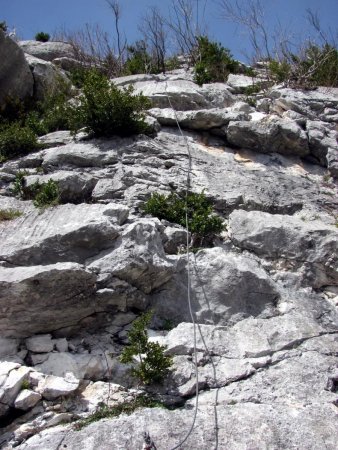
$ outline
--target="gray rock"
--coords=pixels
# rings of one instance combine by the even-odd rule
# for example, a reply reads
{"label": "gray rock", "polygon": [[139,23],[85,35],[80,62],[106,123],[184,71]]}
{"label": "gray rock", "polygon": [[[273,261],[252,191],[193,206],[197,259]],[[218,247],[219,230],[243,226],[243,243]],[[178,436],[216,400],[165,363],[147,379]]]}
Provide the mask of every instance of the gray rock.
{"label": "gray rock", "polygon": [[39,393],[27,389],[23,389],[16,398],[14,404],[15,408],[23,410],[28,410],[34,407],[42,397]]}
{"label": "gray rock", "polygon": [[273,100],[274,105],[282,110],[292,110],[301,114],[312,120],[318,120],[319,115],[321,120],[326,120],[326,118],[323,114],[326,108],[338,109],[338,95],[332,89],[323,93],[320,89],[313,91],[294,90],[289,88],[272,88],[268,96]]}
{"label": "gray rock", "polygon": [[109,274],[110,277],[114,276],[127,282],[138,289],[147,294],[167,282],[172,277],[174,266],[174,262],[170,260],[165,256],[157,221],[153,219],[141,219],[129,225],[125,229],[113,250],[102,257],[98,257],[88,265],[88,269],[101,274]]}
{"label": "gray rock", "polygon": [[48,175],[31,175],[25,177],[27,187],[29,187],[36,182],[45,183],[49,181],[50,179],[56,182],[59,188],[60,196],[60,200],[62,203],[83,202],[89,199],[94,188],[97,182],[96,178],[84,173],[78,173],[70,171],[58,171]]}
{"label": "gray rock", "polygon": [[47,42],[42,42],[30,40],[23,41],[19,41],[18,43],[22,50],[26,53],[40,59],[47,61],[52,61],[56,58],[65,57],[73,57],[74,53],[73,47],[69,44],[64,42],[55,42],[51,41]]}
{"label": "gray rock", "polygon": [[269,83],[266,79],[257,78],[240,74],[229,74],[229,75],[227,79],[227,83],[230,87],[233,93],[245,93],[247,89],[253,87],[251,86],[259,85],[263,87]]}
{"label": "gray rock", "polygon": [[19,344],[19,340],[18,339],[0,338],[0,358],[2,358],[15,355],[18,351]]}
{"label": "gray rock", "polygon": [[53,400],[61,396],[66,396],[73,393],[79,386],[79,381],[70,374],[65,376],[65,378],[49,375],[43,380],[39,382],[37,390],[45,399],[49,400]]}
{"label": "gray rock", "polygon": [[47,353],[52,351],[54,347],[54,343],[52,341],[52,337],[49,333],[44,335],[39,335],[31,337],[25,340],[25,343],[28,350],[32,352],[39,353]]}
{"label": "gray rock", "polygon": [[57,351],[60,352],[67,352],[68,350],[68,342],[66,338],[60,338],[58,339],[54,339],[53,342]]}
{"label": "gray rock", "polygon": [[230,108],[226,109],[209,109],[193,111],[180,111],[176,112],[172,109],[168,108],[167,109],[153,108],[148,112],[151,114],[158,120],[161,125],[168,126],[177,126],[176,119],[182,127],[185,128],[195,130],[207,130],[215,128],[220,128],[228,125],[230,121],[248,120],[249,119],[246,113],[238,111],[234,111]]}
{"label": "gray rock", "polygon": [[[198,408],[197,420],[193,432],[184,444],[186,450],[203,450],[215,445],[220,449],[227,448],[232,450],[251,449],[260,449],[279,450],[283,448],[305,450],[321,450],[324,442],[327,450],[336,450],[336,436],[335,427],[336,415],[332,405],[317,405],[310,407],[294,404],[276,404],[272,405],[249,403],[234,405],[219,404],[215,410],[213,406]],[[19,450],[38,450],[45,447],[54,450],[58,448],[59,442],[74,450],[85,448],[91,450],[99,447],[103,450],[114,448],[142,448],[144,430],[148,431],[157,448],[174,448],[185,438],[193,420],[194,409],[169,411],[161,408],[137,410],[130,416],[123,415],[116,419],[103,420],[77,432],[62,428],[43,432],[19,446]]]}
{"label": "gray rock", "polygon": [[309,146],[311,155],[315,156],[324,167],[328,167],[328,158],[327,156],[330,148],[332,153],[338,153],[337,139],[336,138],[337,134],[334,130],[330,130],[324,122],[318,121],[311,121],[307,120],[306,126],[309,142]]}
{"label": "gray rock", "polygon": [[164,249],[166,253],[171,254],[176,254],[181,246],[186,246],[187,242],[187,234],[186,230],[182,228],[166,227],[163,233],[163,239]]}
{"label": "gray rock", "polygon": [[[210,323],[225,325],[236,322],[250,316],[269,316],[274,310],[274,305],[279,297],[279,293],[273,282],[255,261],[225,251],[220,248],[213,248],[204,250],[191,257],[191,290],[193,310],[199,323]],[[179,260],[176,273],[170,282],[163,286],[160,292],[155,294],[152,299],[153,306],[160,317],[170,319],[177,323],[191,320],[188,308],[187,302],[183,301],[186,297],[187,276],[186,265],[186,257],[182,256]]]}
{"label": "gray rock", "polygon": [[327,166],[330,173],[333,177],[338,178],[338,153],[336,148],[329,148],[327,154],[326,159],[327,157]]}
{"label": "gray rock", "polygon": [[4,260],[21,265],[48,264],[63,261],[83,262],[87,258],[97,254],[102,250],[111,247],[114,239],[118,236],[118,225],[125,221],[129,210],[125,207],[112,204],[104,205],[92,205],[82,204],[80,205],[64,205],[44,210],[41,214],[38,210],[26,217],[21,217],[12,227],[4,228],[2,232],[3,239],[0,245],[0,260]]}
{"label": "gray rock", "polygon": [[103,148],[101,148],[91,141],[90,143],[68,144],[62,147],[57,147],[46,150],[42,166],[46,171],[58,168],[85,167],[101,167],[105,165],[116,163],[118,159],[116,150],[107,151]]}
{"label": "gray rock", "polygon": [[16,398],[22,387],[23,381],[28,379],[28,374],[33,369],[23,366],[17,365],[14,363],[10,363],[2,362],[0,365],[0,371],[1,375],[0,382],[0,415],[4,415],[8,410],[9,407],[14,406],[14,402]]}
{"label": "gray rock", "polygon": [[46,96],[54,93],[58,88],[62,81],[66,86],[71,84],[65,74],[56,68],[52,63],[36,57],[30,55],[26,55],[26,59],[28,63],[34,79],[34,96],[35,100],[40,101],[44,100]]}
{"label": "gray rock", "polygon": [[250,250],[259,255],[272,259],[280,259],[289,261],[297,267],[302,267],[301,278],[305,284],[315,287],[319,287],[330,284],[334,285],[338,283],[337,270],[338,231],[334,227],[315,222],[307,223],[296,218],[278,215],[271,215],[257,211],[247,212],[238,210],[233,212],[229,218],[230,237],[237,246]]}
{"label": "gray rock", "polygon": [[9,97],[16,98],[22,100],[29,98],[33,95],[33,77],[24,56],[22,49],[10,37],[6,36],[4,32],[0,29],[0,58],[1,62],[0,77],[0,104],[1,110],[5,105],[4,100]]}
{"label": "gray rock", "polygon": [[54,265],[6,268],[0,266],[0,334],[5,337],[26,337],[36,333],[44,333],[59,329],[66,326],[77,324],[83,319],[95,311],[95,306],[91,300],[95,286],[96,276],[84,270],[83,266],[75,263],[59,263]]}
{"label": "gray rock", "polygon": [[230,123],[227,129],[227,139],[229,143],[238,147],[242,147],[252,149],[259,152],[266,153],[276,152],[286,155],[306,156],[309,152],[307,137],[306,133],[296,124],[290,120],[283,120],[273,116],[270,116],[258,122],[249,122],[243,121]]}

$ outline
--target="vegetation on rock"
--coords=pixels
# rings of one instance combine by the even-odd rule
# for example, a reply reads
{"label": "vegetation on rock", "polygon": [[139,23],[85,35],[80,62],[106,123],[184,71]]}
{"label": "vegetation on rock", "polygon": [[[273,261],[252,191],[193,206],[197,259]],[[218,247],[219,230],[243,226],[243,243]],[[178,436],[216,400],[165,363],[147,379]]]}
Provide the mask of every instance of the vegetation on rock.
{"label": "vegetation on rock", "polygon": [[148,312],[143,314],[133,322],[131,330],[128,333],[128,344],[123,351],[120,357],[120,361],[126,364],[135,362],[134,356],[138,358],[139,362],[136,367],[131,368],[131,374],[147,385],[154,383],[161,383],[172,365],[172,358],[164,354],[166,347],[156,342],[150,342],[148,338],[147,328],[153,316],[153,311]]}
{"label": "vegetation on rock", "polygon": [[220,43],[210,41],[207,36],[197,36],[197,62],[195,65],[195,81],[200,85],[212,82],[225,82],[230,72],[231,73],[239,73],[239,63],[233,59],[229,49],[224,48]]}
{"label": "vegetation on rock", "polygon": [[88,417],[77,422],[74,425],[75,430],[80,430],[86,426],[101,419],[106,418],[118,417],[122,414],[131,415],[137,408],[152,408],[159,407],[164,408],[165,406],[160,402],[146,395],[140,395],[131,401],[115,405],[116,406],[109,407],[105,405],[101,405],[95,412]]}
{"label": "vegetation on rock", "polygon": [[0,162],[5,160],[19,156],[25,155],[39,147],[36,135],[32,129],[27,126],[23,126],[18,122],[13,122],[13,123],[1,125],[0,130]]}
{"label": "vegetation on rock", "polygon": [[9,221],[21,216],[23,214],[20,211],[12,209],[0,209],[0,222],[5,221]]}
{"label": "vegetation on rock", "polygon": [[50,37],[51,36],[47,33],[43,32],[38,32],[35,36],[35,40],[41,42],[45,42],[49,41]]}
{"label": "vegetation on rock", "polygon": [[221,232],[225,227],[221,218],[214,214],[211,202],[206,197],[204,193],[190,193],[185,196],[180,196],[176,193],[172,193],[167,196],[162,194],[154,193],[144,205],[143,209],[145,213],[152,215],[160,219],[164,219],[170,222],[176,223],[184,227],[186,226],[186,217],[188,221],[189,230],[193,235],[195,242],[201,243],[207,238],[209,238],[216,234]]}
{"label": "vegetation on rock", "polygon": [[96,136],[108,137],[116,135],[125,136],[146,132],[147,126],[144,120],[144,116],[143,111],[150,107],[149,100],[141,94],[137,95],[133,95],[133,87],[120,89],[112,83],[103,75],[96,71],[89,71],[85,78],[79,105],[71,108],[73,130],[76,131],[81,128],[85,127]]}

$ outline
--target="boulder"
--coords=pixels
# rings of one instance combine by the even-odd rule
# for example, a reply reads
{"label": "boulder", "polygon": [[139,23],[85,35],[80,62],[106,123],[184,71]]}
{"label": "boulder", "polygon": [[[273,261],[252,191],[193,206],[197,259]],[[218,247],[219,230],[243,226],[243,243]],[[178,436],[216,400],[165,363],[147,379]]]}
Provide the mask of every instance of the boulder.
{"label": "boulder", "polygon": [[39,335],[28,338],[25,342],[27,349],[32,352],[39,353],[47,353],[52,351],[54,347],[54,343],[52,341],[52,337],[49,333],[44,335]]}
{"label": "boulder", "polygon": [[75,263],[59,263],[52,265],[21,267],[0,267],[0,335],[7,337],[26,337],[39,333],[44,333],[77,324],[95,311],[95,304],[91,301],[95,287],[96,276],[85,270],[83,266]]}
{"label": "boulder", "polygon": [[[232,324],[249,316],[257,316],[268,317],[274,310],[274,306],[278,300],[279,294],[277,289],[273,282],[255,261],[225,251],[218,247],[199,251],[191,260],[191,299],[195,316],[199,323],[214,323],[220,325]],[[152,304],[159,316],[171,320],[175,323],[191,320],[186,300],[187,279],[186,256],[180,256],[175,274],[170,282],[163,286],[160,292],[153,295]]]}
{"label": "boulder", "polygon": [[97,178],[85,173],[79,173],[72,171],[57,171],[48,175],[31,175],[25,177],[27,188],[37,182],[44,183],[48,182],[50,179],[56,182],[59,188],[60,196],[60,201],[63,203],[73,203],[71,202],[79,203],[89,199],[94,188],[97,182]]}
{"label": "boulder", "polygon": [[103,249],[107,249],[113,245],[113,240],[119,235],[118,226],[126,220],[129,211],[126,207],[113,204],[103,205],[91,205],[87,204],[73,205],[69,204],[47,209],[42,212],[37,211],[26,217],[22,217],[10,227],[3,227],[1,231],[4,239],[0,244],[0,260],[22,265],[30,265],[49,264],[62,261],[82,262],[86,259],[97,254]]}
{"label": "boulder", "polygon": [[34,83],[32,74],[23,52],[15,41],[14,41],[1,30],[0,31],[0,58],[1,62],[0,75],[0,109],[3,109],[6,105],[6,101],[12,98],[14,100],[18,99],[23,100],[30,98],[33,94],[33,87]]}
{"label": "boulder", "polygon": [[160,233],[158,229],[160,225],[158,220],[154,219],[140,219],[127,226],[112,251],[108,252],[102,257],[94,258],[88,266],[89,270],[99,273],[101,277],[105,274],[111,278],[113,276],[125,281],[145,293],[148,294],[165,283],[172,277],[175,263],[167,258],[164,252]]}
{"label": "boulder", "polygon": [[161,125],[168,126],[177,126],[176,120],[178,121],[181,127],[194,130],[207,130],[215,128],[220,128],[226,126],[231,121],[250,120],[246,113],[232,110],[232,108],[222,109],[209,109],[193,111],[181,111],[175,112],[173,109],[167,108],[162,109],[158,108],[154,108],[149,111],[150,114],[154,116]]}
{"label": "boulder", "polygon": [[270,83],[266,79],[256,78],[251,76],[247,76],[242,74],[229,74],[227,80],[227,84],[230,88],[233,93],[237,94],[242,93],[246,93],[247,89],[249,89],[256,85],[263,87],[268,85]]}
{"label": "boulder", "polygon": [[311,120],[318,120],[318,118],[325,121],[332,116],[330,116],[323,114],[326,108],[332,109],[338,112],[338,94],[333,90],[327,90],[324,92],[320,89],[312,91],[305,91],[288,88],[272,88],[269,93],[269,97],[273,100],[273,107],[277,108],[281,111],[291,110],[301,114]]}
{"label": "boulder", "polygon": [[306,123],[306,130],[308,135],[309,143],[309,148],[311,153],[319,162],[319,163],[325,167],[328,167],[328,153],[330,149],[332,153],[338,153],[337,136],[336,131],[330,129],[325,122],[317,121],[312,121],[308,120]]}
{"label": "boulder", "polygon": [[305,131],[291,120],[281,119],[274,116],[270,116],[258,121],[249,122],[245,121],[230,122],[228,127],[226,136],[229,143],[237,147],[248,148],[259,152],[266,153],[276,152],[285,155],[306,156],[309,152],[307,136]]}
{"label": "boulder", "polygon": [[23,41],[19,41],[18,43],[22,50],[26,53],[40,59],[47,61],[52,61],[57,58],[66,57],[72,58],[74,55],[74,51],[72,45],[64,42],[55,42],[51,41],[47,42],[43,42],[31,40],[27,40]]}
{"label": "boulder", "polygon": [[172,80],[170,81],[140,81],[133,84],[136,94],[142,93],[151,100],[153,107],[158,108],[173,108],[180,111],[191,110],[197,110],[207,108],[218,107],[223,108],[229,106],[235,102],[235,100],[228,89],[219,86],[219,84],[213,87],[200,87],[192,81],[184,80]]}
{"label": "boulder", "polygon": [[14,407],[17,409],[23,410],[25,411],[30,409],[34,407],[41,399],[42,398],[40,394],[31,390],[27,389],[23,389],[16,398],[14,403]]}
{"label": "boulder", "polygon": [[44,379],[40,381],[37,388],[37,392],[41,394],[43,398],[49,400],[53,400],[61,396],[66,396],[73,393],[79,386],[79,381],[73,375],[69,374],[63,378],[57,376],[49,375]]}
{"label": "boulder", "polygon": [[14,403],[17,396],[22,388],[22,383],[28,379],[28,374],[33,369],[13,363],[1,362],[0,365],[0,416],[1,416],[7,413],[10,407],[14,406]]}
{"label": "boulder", "polygon": [[63,83],[65,87],[70,84],[69,80],[64,73],[59,70],[51,63],[30,55],[26,55],[26,59],[28,63],[34,79],[34,99],[38,101],[44,100],[46,96],[53,94],[56,90],[60,88],[61,83]]}
{"label": "boulder", "polygon": [[288,260],[294,267],[302,267],[301,278],[306,285],[310,285],[317,288],[326,285],[338,283],[337,271],[338,267],[338,232],[335,227],[318,222],[305,222],[295,217],[276,215],[255,211],[248,212],[237,210],[229,216],[229,229],[231,239],[238,247],[252,251],[258,255],[271,259]]}

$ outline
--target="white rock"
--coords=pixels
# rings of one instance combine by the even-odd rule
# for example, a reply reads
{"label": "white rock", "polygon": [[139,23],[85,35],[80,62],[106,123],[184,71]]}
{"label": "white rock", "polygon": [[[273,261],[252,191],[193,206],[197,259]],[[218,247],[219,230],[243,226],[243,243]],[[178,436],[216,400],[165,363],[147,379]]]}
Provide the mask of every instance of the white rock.
{"label": "white rock", "polygon": [[46,335],[42,335],[34,336],[25,340],[26,346],[29,351],[37,353],[47,353],[52,351],[54,347],[54,345],[52,341],[52,336],[49,334],[44,334]]}
{"label": "white rock", "polygon": [[66,396],[74,392],[79,386],[79,380],[69,373],[65,378],[49,375],[43,380],[39,382],[37,390],[45,399],[49,400],[53,400],[61,396]]}
{"label": "white rock", "polygon": [[23,389],[16,398],[14,404],[15,408],[23,410],[27,410],[33,408],[40,399],[42,398],[40,394],[36,392],[32,391],[28,389]]}

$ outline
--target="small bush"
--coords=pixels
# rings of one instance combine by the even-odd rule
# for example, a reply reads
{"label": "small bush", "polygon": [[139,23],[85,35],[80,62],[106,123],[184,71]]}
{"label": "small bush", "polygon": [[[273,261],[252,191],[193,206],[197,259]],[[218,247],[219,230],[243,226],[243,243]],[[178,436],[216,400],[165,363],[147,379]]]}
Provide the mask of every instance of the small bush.
{"label": "small bush", "polygon": [[7,159],[13,158],[17,156],[25,155],[39,147],[36,134],[28,127],[22,127],[19,122],[15,122],[8,125],[2,125],[0,129],[0,161],[3,161]]}
{"label": "small bush", "polygon": [[25,176],[28,174],[24,171],[19,171],[16,175],[16,177],[12,191],[14,195],[19,197],[24,200],[33,200],[33,204],[38,208],[43,208],[57,205],[60,200],[60,194],[58,184],[54,180],[50,179],[46,182],[41,183],[37,181],[33,184],[29,186],[26,185]]}
{"label": "small bush", "polygon": [[24,379],[21,384],[21,390],[29,389],[30,387],[30,382],[26,379]]}
{"label": "small bush", "polygon": [[51,179],[46,182],[40,183],[38,181],[28,189],[31,191],[33,198],[33,204],[38,208],[43,208],[58,205],[60,198],[60,194],[59,190],[58,185],[54,180]]}
{"label": "small bush", "polygon": [[200,85],[213,82],[225,82],[230,72],[231,73],[236,73],[240,71],[239,63],[233,59],[230,51],[216,42],[212,42],[205,36],[200,36],[197,38],[198,46],[198,61],[195,66],[195,73],[194,80]]}
{"label": "small bush", "polygon": [[140,362],[137,367],[135,367],[131,370],[133,375],[139,379],[145,384],[151,384],[157,382],[162,382],[172,364],[172,358],[163,354],[166,347],[161,345],[156,342],[149,342],[148,338],[147,329],[152,317],[152,311],[148,311],[134,321],[131,329],[128,334],[128,338],[129,344],[123,351],[120,358],[121,362],[126,364],[134,362],[134,356],[138,357]]}
{"label": "small bush", "polygon": [[338,87],[338,49],[330,45],[326,44],[321,47],[316,45],[310,44],[302,53],[298,55],[290,53],[285,55],[285,58],[281,61],[271,60],[269,63],[269,70],[272,78],[278,82],[283,82],[292,87],[311,88],[317,86]]}
{"label": "small bush", "polygon": [[175,193],[172,193],[167,196],[158,193],[154,193],[151,197],[145,204],[143,208],[145,212],[161,219],[165,219],[171,222],[186,226],[186,204],[187,206],[187,211],[189,230],[194,236],[195,244],[220,232],[225,228],[221,218],[213,214],[211,202],[207,199],[204,193],[189,193],[186,198],[182,197]]}
{"label": "small bush", "polygon": [[51,36],[47,33],[43,32],[38,32],[35,36],[35,40],[41,42],[45,42],[49,41],[50,37]]}
{"label": "small bush", "polygon": [[1,30],[6,33],[8,29],[8,27],[6,21],[1,21],[0,24],[0,30]]}
{"label": "small bush", "polygon": [[146,132],[148,128],[144,120],[143,111],[151,106],[149,100],[141,94],[137,95],[133,95],[133,87],[120,89],[113,84],[110,84],[109,80],[101,74],[95,71],[90,71],[85,78],[80,105],[72,108],[73,131],[76,131],[82,127],[86,127],[90,131],[96,136],[110,137],[114,135],[125,136]]}
{"label": "small bush", "polygon": [[7,209],[1,210],[0,208],[0,222],[5,221],[9,221],[21,216],[23,214],[20,211],[12,209]]}

